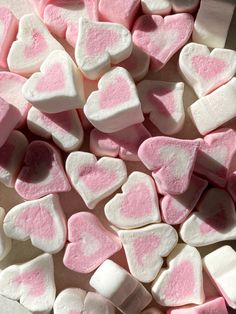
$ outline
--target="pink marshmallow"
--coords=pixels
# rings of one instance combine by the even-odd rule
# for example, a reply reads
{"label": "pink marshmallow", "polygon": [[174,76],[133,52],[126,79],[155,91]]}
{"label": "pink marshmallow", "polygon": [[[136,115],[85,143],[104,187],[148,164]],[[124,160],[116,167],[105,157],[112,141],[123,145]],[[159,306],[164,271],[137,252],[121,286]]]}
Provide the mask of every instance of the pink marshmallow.
{"label": "pink marshmallow", "polygon": [[43,13],[45,8],[47,5],[47,4],[51,2],[51,0],[28,0],[32,6],[33,6],[35,10],[39,15],[41,17],[43,17]]}

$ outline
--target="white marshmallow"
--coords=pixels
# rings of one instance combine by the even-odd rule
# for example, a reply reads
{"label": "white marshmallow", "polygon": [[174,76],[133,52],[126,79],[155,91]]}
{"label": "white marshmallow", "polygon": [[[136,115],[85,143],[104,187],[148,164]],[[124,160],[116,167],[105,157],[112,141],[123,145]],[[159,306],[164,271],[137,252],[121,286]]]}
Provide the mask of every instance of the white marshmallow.
{"label": "white marshmallow", "polygon": [[172,8],[175,13],[182,13],[184,12],[189,13],[193,13],[197,8],[199,4],[200,0],[172,0]]}
{"label": "white marshmallow", "polygon": [[27,310],[27,309],[17,302],[15,301],[13,301],[5,297],[1,296],[0,297],[0,304],[1,314],[14,314],[12,313],[21,314],[31,314],[31,312]]}
{"label": "white marshmallow", "polygon": [[228,31],[233,14],[235,6],[233,3],[223,1],[213,0],[202,0],[194,25],[193,36],[193,41],[202,44],[206,45],[213,48],[224,48],[227,36]]}
{"label": "white marshmallow", "polygon": [[[3,227],[3,223],[5,215],[5,211],[1,206],[0,208],[0,261],[4,259],[8,254],[10,251],[12,246],[11,239],[7,237],[4,231]],[[0,303],[1,305],[1,301]]]}
{"label": "white marshmallow", "polygon": [[84,89],[82,76],[75,64],[68,54],[64,51],[56,50],[49,54],[45,61],[42,64],[38,73],[34,73],[23,86],[22,91],[25,98],[36,108],[41,111],[49,113],[56,113],[82,107],[84,103]]}
{"label": "white marshmallow", "polygon": [[102,296],[97,293],[92,292],[88,292],[86,296],[84,305],[85,309],[85,313],[92,314],[115,314],[115,309],[111,302],[106,299]]}
{"label": "white marshmallow", "polygon": [[182,82],[176,83],[165,82],[149,80],[144,80],[138,84],[137,87],[140,99],[142,105],[142,109],[145,114],[149,114],[149,118],[152,123],[164,134],[169,135],[174,134],[180,131],[183,126],[185,118],[185,114],[184,110],[183,101],[184,85]]}
{"label": "white marshmallow", "polygon": [[49,254],[43,254],[25,263],[16,265],[12,265],[6,268],[0,272],[0,294],[10,299],[15,300],[19,300],[21,304],[29,310],[33,312],[48,312],[52,309],[55,298],[56,288],[55,290],[54,275],[54,269],[52,256]]}
{"label": "white marshmallow", "polygon": [[79,20],[79,33],[75,50],[75,58],[78,65],[81,70],[86,77],[92,80],[95,80],[101,77],[105,72],[109,70],[112,64],[117,64],[129,57],[132,51],[133,46],[131,34],[130,34],[129,30],[120,24],[105,22],[93,22],[81,17]]}
{"label": "white marshmallow", "polygon": [[48,253],[57,253],[63,248],[66,241],[66,223],[64,214],[60,203],[59,198],[56,194],[51,194],[37,200],[29,201],[19,204],[12,208],[7,214],[4,220],[4,230],[7,236],[14,239],[22,241],[31,240],[32,245]]}
{"label": "white marshmallow", "polygon": [[[29,0],[22,0],[18,1],[12,0],[0,0],[0,6],[2,6],[6,7],[11,10],[18,19],[19,19],[24,15],[32,13],[34,13],[34,9],[29,2]],[[39,0],[35,0],[37,1]]]}
{"label": "white marshmallow", "polygon": [[156,1],[152,0],[141,0],[142,9],[144,14],[152,14],[163,15],[167,15],[171,12],[171,8],[172,9],[170,0],[160,0]]}
{"label": "white marshmallow", "polygon": [[212,131],[227,122],[236,117],[236,107],[234,104],[236,96],[236,78],[232,78],[228,83],[222,86],[215,91],[208,95],[200,99],[195,102],[189,107],[188,112],[196,127],[201,134],[204,135]]}
{"label": "white marshmallow", "polygon": [[128,71],[120,67],[116,67],[105,74],[98,82],[98,91],[92,92],[88,98],[84,108],[84,112],[89,121],[99,130],[105,133],[111,133],[116,132],[135,124],[143,122],[144,119],[136,87]]}
{"label": "white marshmallow", "polygon": [[214,283],[223,296],[227,303],[231,308],[236,309],[236,252],[232,247],[228,246],[224,246],[210,253],[203,258],[203,265],[205,269],[212,279]]}

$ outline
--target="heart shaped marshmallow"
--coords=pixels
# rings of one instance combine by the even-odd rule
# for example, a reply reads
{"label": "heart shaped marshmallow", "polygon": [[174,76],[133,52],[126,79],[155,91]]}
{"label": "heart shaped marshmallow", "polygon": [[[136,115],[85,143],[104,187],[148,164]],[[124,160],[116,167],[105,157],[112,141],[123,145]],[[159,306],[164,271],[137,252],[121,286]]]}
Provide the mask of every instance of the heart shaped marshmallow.
{"label": "heart shaped marshmallow", "polygon": [[133,28],[133,39],[134,43],[148,54],[151,58],[151,65],[152,69],[156,70],[160,70],[169,60],[188,40],[192,34],[193,26],[194,21],[192,15],[185,13],[181,13],[179,14],[170,15],[163,18],[158,15],[144,15],[139,17],[136,21]]}
{"label": "heart shaped marshmallow", "polygon": [[201,257],[197,249],[188,245],[178,243],[176,247],[167,258],[168,269],[162,269],[152,286],[152,293],[156,302],[164,306],[179,306],[187,304],[202,304],[204,301],[203,280],[202,275],[202,266]]}
{"label": "heart shaped marshmallow", "polygon": [[88,207],[88,208],[92,209],[103,199],[107,197],[117,190],[125,181],[127,178],[127,172],[125,164],[122,160],[117,159],[108,157],[104,157],[97,161],[95,155],[85,152],[72,152],[68,157],[66,161],[66,171],[69,177],[72,184],[77,191],[81,196]]}
{"label": "heart shaped marshmallow", "polygon": [[226,184],[228,177],[231,161],[236,151],[236,131],[233,129],[223,128],[209,134],[204,137],[204,140],[201,140],[196,162],[194,169],[194,173],[195,172],[203,176],[213,183],[223,188]]}
{"label": "heart shaped marshmallow", "polygon": [[78,113],[74,110],[71,110],[59,113],[50,114],[42,113],[37,108],[32,107],[29,112],[27,118],[27,123],[28,127],[31,132],[47,139],[51,138],[58,147],[64,151],[69,152],[74,150],[78,150],[82,144],[84,138],[84,134],[83,130]]}
{"label": "heart shaped marshmallow", "polygon": [[153,179],[148,175],[144,173],[138,172],[132,172],[125,183],[122,187],[122,193],[117,194],[106,204],[104,209],[106,217],[111,223],[119,228],[130,229],[143,226],[155,222],[160,222],[161,219],[159,210],[158,197],[155,185]]}
{"label": "heart shaped marshmallow", "polygon": [[9,52],[11,46],[16,37],[18,26],[18,22],[12,11],[5,7],[0,7],[0,67],[6,69],[7,67],[7,56]]}
{"label": "heart shaped marshmallow", "polygon": [[143,122],[144,119],[136,87],[128,71],[120,67],[116,67],[105,74],[98,82],[98,91],[95,91],[90,94],[84,107],[84,112],[89,121],[99,130],[105,133],[111,133],[119,131],[135,124]]}
{"label": "heart shaped marshmallow", "polygon": [[22,314],[31,314],[31,312],[29,311],[23,306],[16,301],[14,301],[2,296],[0,296],[0,308],[4,311],[3,314],[9,314],[13,313]]}
{"label": "heart shaped marshmallow", "polygon": [[184,78],[188,84],[192,87],[199,98],[208,94],[217,88],[224,84],[232,78],[236,72],[236,52],[232,50],[226,49],[215,48],[210,52],[207,46],[195,43],[190,43],[181,50],[179,58],[179,68]]}
{"label": "heart shaped marshmallow", "polygon": [[68,54],[64,51],[56,50],[50,53],[39,69],[42,72],[35,73],[29,78],[22,88],[22,92],[25,98],[35,107],[41,111],[49,113],[56,113],[80,107],[84,104],[84,90],[82,76],[75,64]]}
{"label": "heart shaped marshmallow", "polygon": [[184,109],[183,102],[184,84],[180,82],[181,83],[175,83],[156,81],[148,80],[144,80],[137,85],[140,100],[142,105],[142,109],[145,114],[149,114],[149,119],[163,134],[170,135],[174,134],[180,131],[183,126],[185,118],[185,114]]}
{"label": "heart shaped marshmallow", "polygon": [[13,300],[17,300],[30,311],[34,313],[47,312],[51,312],[55,298],[56,291],[54,279],[54,270],[53,259],[50,254],[43,254],[25,263],[16,265],[11,265],[0,272],[0,293],[1,295]]}
{"label": "heart shaped marshmallow", "polygon": [[66,175],[64,171],[64,167],[61,158],[58,151],[54,147],[47,143],[43,141],[33,141],[28,145],[24,161],[25,164],[22,168],[18,176],[15,184],[15,188],[18,194],[27,200],[33,200],[52,193],[63,192],[69,191],[71,188]]}
{"label": "heart shaped marshmallow", "polygon": [[189,185],[196,159],[198,150],[200,145],[199,140],[184,140],[161,136],[153,137],[144,141],[139,148],[138,155],[140,159],[149,170],[151,170],[154,178],[161,190],[167,193],[176,195],[184,193],[187,189]]}
{"label": "heart shaped marshmallow", "polygon": [[5,215],[5,211],[1,206],[0,209],[0,261],[4,259],[8,254],[10,251],[12,246],[11,243],[11,239],[7,237],[4,231],[3,227],[3,223]]}
{"label": "heart shaped marshmallow", "polygon": [[[138,154],[137,156],[139,146],[141,145],[143,141],[152,136],[146,128],[145,128],[143,124],[136,124],[120,131],[108,134],[107,133],[103,133],[96,129],[93,129],[90,133],[90,151],[97,156],[103,156],[118,157],[121,159],[131,161],[139,161]],[[127,138],[127,134],[129,135]]]}
{"label": "heart shaped marshmallow", "polygon": [[197,206],[197,211],[192,213],[188,219],[183,223],[180,229],[180,234],[183,241],[190,245],[198,247],[199,246],[203,246],[226,240],[236,240],[236,217],[235,206],[233,201],[229,194],[225,191],[217,188],[212,188],[207,191],[201,199]]}
{"label": "heart shaped marshmallow", "polygon": [[163,263],[163,257],[168,256],[173,249],[176,245],[178,241],[178,237],[177,233],[174,228],[166,224],[155,224],[138,229],[126,231],[120,230],[118,233],[123,245],[128,263],[131,274],[137,279],[142,282],[149,282],[153,281],[160,270]]}
{"label": "heart shaped marshmallow", "polygon": [[68,2],[62,2],[61,0],[57,0],[52,2],[48,2],[43,12],[43,18],[44,22],[47,26],[51,32],[58,36],[58,37],[65,38],[71,46],[75,47],[79,31],[78,21],[81,16],[90,20],[97,21],[98,19],[97,4],[97,0],[84,0],[80,1],[76,0],[71,0]]}
{"label": "heart shaped marshmallow", "polygon": [[56,194],[51,194],[37,200],[29,201],[19,204],[12,208],[7,214],[4,220],[4,230],[7,236],[16,240],[25,241],[30,239],[33,245],[45,252],[54,254],[60,251],[64,247],[66,239],[66,223],[64,214],[60,203],[59,198]]}
{"label": "heart shaped marshmallow", "polygon": [[183,194],[177,195],[173,195],[167,194],[161,199],[160,204],[162,216],[163,221],[169,224],[174,225],[184,222],[187,217],[191,212],[194,208],[200,198],[208,183],[207,181],[194,175],[192,175],[189,185],[187,189]]}
{"label": "heart shaped marshmallow", "polygon": [[63,260],[64,265],[68,268],[77,272],[84,273],[89,273],[96,269],[100,265],[108,258],[120,250],[122,246],[118,238],[112,233],[105,229],[96,216],[88,212],[80,212],[70,217],[68,221],[68,239],[69,243],[66,248],[65,253]]}
{"label": "heart shaped marshmallow", "polygon": [[115,23],[101,22],[96,22],[90,21],[84,18],[79,18],[79,33],[75,50],[75,58],[78,65],[81,70],[86,77],[92,80],[95,80],[101,77],[111,66],[111,64],[117,64],[129,57],[132,51],[133,44],[130,32],[124,26]]}
{"label": "heart shaped marshmallow", "polygon": [[57,49],[64,50],[64,49],[54,38],[49,32],[46,27],[38,16],[34,14],[26,14],[20,19],[19,23],[19,27],[16,41],[14,41],[10,49],[7,60],[8,66],[11,72],[14,72],[22,75],[27,76],[39,70],[40,66],[45,59],[52,51]]}

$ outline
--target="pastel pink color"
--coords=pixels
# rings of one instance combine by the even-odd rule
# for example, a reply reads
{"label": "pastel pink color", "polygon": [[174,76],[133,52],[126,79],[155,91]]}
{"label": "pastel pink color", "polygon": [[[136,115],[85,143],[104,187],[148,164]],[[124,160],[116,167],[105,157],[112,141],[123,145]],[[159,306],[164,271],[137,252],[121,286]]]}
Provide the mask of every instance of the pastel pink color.
{"label": "pastel pink color", "polygon": [[0,7],[0,67],[4,69],[8,68],[7,67],[7,59],[8,53],[12,44],[16,37],[18,26],[18,21],[16,17],[14,15],[8,8],[4,7]]}
{"label": "pastel pink color", "polygon": [[48,194],[69,191],[71,188],[65,173],[61,158],[58,151],[51,145],[43,141],[32,141],[28,146],[24,161],[25,163],[20,172],[18,176],[15,184],[15,188],[18,194],[24,198],[24,199],[31,200],[39,198]]}
{"label": "pastel pink color", "polygon": [[176,196],[167,194],[162,198],[160,202],[160,206],[162,214],[163,221],[167,223],[172,225],[179,224],[185,221],[185,220],[194,208],[200,198],[208,183],[207,181],[196,176],[192,175],[188,188],[184,193]]}
{"label": "pastel pink color", "polygon": [[192,16],[187,13],[182,13],[178,14],[170,15],[164,18],[158,15],[144,15],[138,18],[135,23],[133,29],[133,40],[135,44],[146,52],[151,58],[151,65],[152,69],[156,70],[160,70],[177,51],[187,42],[191,35],[193,29],[193,25],[194,21]]}
{"label": "pastel pink color", "polygon": [[31,35],[32,39],[32,43],[25,46],[24,51],[24,56],[28,59],[30,59],[35,57],[38,55],[39,55],[46,50],[48,46],[46,41],[43,36],[37,29],[33,29]]}
{"label": "pastel pink color", "polygon": [[236,204],[236,171],[235,171],[229,175],[228,180],[227,189]]}
{"label": "pastel pink color", "polygon": [[145,235],[141,237],[134,240],[133,246],[134,248],[134,253],[137,259],[137,262],[142,265],[143,265],[143,260],[144,256],[151,254],[153,251],[157,249],[160,243],[160,239],[158,236],[152,235]]}
{"label": "pastel pink color", "polygon": [[138,149],[142,142],[151,136],[148,130],[141,124],[137,124],[132,126],[131,126],[120,131],[108,134],[107,133],[103,133],[97,129],[93,129],[90,134],[90,149],[95,155],[100,156],[105,156],[118,157],[124,160],[139,161],[138,154],[137,156]]}
{"label": "pastel pink color", "polygon": [[176,195],[184,193],[187,189],[189,185],[192,174],[194,168],[198,150],[200,145],[199,140],[183,140],[161,136],[146,139],[141,145],[138,151],[138,155],[140,159],[148,169],[152,171],[152,175],[157,183],[161,190],[167,193]]}
{"label": "pastel pink color", "polygon": [[131,27],[134,20],[138,12],[139,7],[140,5],[140,1],[138,0],[124,0],[126,1],[118,0],[112,0],[112,2],[109,0],[100,0],[98,10],[99,8],[100,17],[102,20],[107,21],[118,23],[123,25],[129,29]]}
{"label": "pastel pink color", "polygon": [[45,75],[41,77],[36,86],[36,90],[40,92],[51,92],[60,90],[64,88],[65,82],[64,72],[61,64],[59,63],[55,63],[48,67],[46,71]]}
{"label": "pastel pink color", "polygon": [[209,234],[208,233],[217,231],[221,232],[225,230],[227,226],[227,219],[226,215],[225,210],[223,207],[218,212],[211,216],[206,218],[200,225],[200,232],[205,235]]}
{"label": "pastel pink color", "polygon": [[85,273],[89,273],[96,269],[100,265],[107,259],[121,249],[121,244],[117,237],[103,227],[103,226],[96,216],[90,213],[86,212],[80,212],[70,217],[68,221],[68,239],[69,243],[66,248],[65,253],[63,260],[64,265],[68,268],[77,272]]}
{"label": "pastel pink color", "polygon": [[147,97],[149,101],[155,108],[158,113],[166,117],[170,117],[175,111],[175,101],[173,91],[169,89],[157,87],[157,88],[152,89],[148,90],[148,92]]}
{"label": "pastel pink color", "polygon": [[51,0],[29,0],[36,10],[41,17],[43,16],[43,14],[44,10],[47,5]]}

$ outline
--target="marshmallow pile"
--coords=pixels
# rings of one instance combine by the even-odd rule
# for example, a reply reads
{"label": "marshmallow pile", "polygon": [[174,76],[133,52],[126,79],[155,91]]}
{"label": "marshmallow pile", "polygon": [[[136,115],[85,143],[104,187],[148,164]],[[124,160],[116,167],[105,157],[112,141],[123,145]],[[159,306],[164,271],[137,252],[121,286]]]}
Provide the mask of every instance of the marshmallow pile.
{"label": "marshmallow pile", "polygon": [[221,0],[20,0],[0,0],[0,194],[8,193],[17,197],[18,201],[7,201],[0,197],[0,314],[118,314],[226,314],[236,310],[236,105],[236,51],[225,48],[234,8],[234,4]]}

